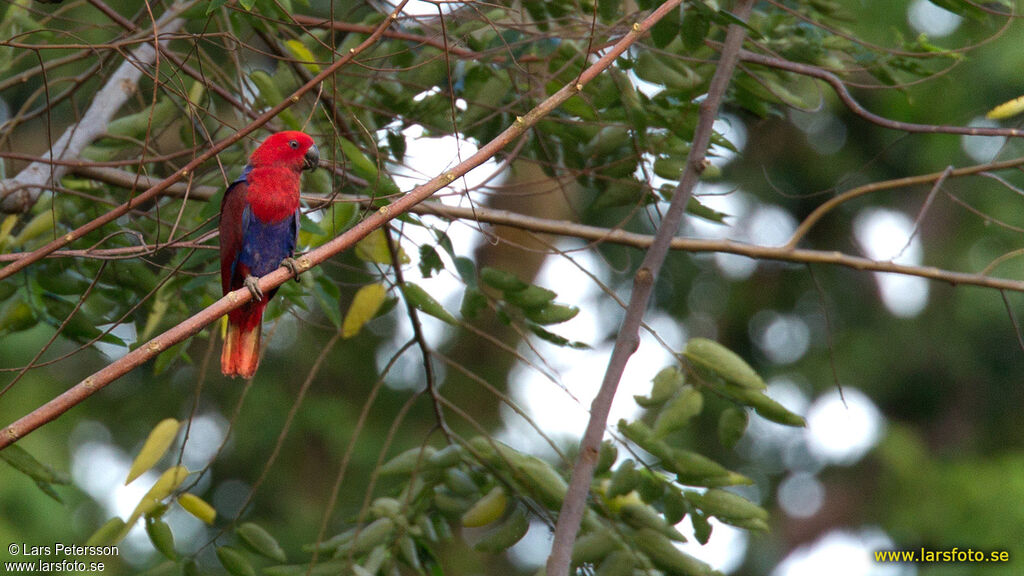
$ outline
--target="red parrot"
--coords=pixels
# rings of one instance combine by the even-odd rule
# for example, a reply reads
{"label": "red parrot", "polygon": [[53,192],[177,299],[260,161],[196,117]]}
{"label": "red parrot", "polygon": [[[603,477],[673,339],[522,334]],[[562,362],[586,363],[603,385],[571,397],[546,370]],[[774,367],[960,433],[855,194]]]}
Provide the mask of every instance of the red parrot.
{"label": "red parrot", "polygon": [[292,255],[296,246],[300,214],[300,190],[301,170],[314,170],[319,164],[319,152],[310,136],[300,131],[284,131],[271,135],[252,154],[241,175],[227,188],[222,201],[219,227],[222,289],[225,295],[244,286],[254,295],[251,301],[229,313],[227,330],[222,350],[221,368],[224,375],[251,378],[257,369],[260,358],[260,340],[263,311],[276,289],[263,294],[256,280],[282,265],[297,273]]}

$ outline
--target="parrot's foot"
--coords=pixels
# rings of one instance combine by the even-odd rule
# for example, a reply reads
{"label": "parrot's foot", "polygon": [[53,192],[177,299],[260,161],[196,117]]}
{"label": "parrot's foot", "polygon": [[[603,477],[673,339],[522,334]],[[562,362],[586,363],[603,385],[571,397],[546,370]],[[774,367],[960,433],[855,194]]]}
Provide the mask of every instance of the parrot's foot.
{"label": "parrot's foot", "polygon": [[264,295],[258,284],[258,278],[254,276],[250,275],[245,278],[244,283],[245,286],[250,292],[254,301],[261,301]]}
{"label": "parrot's foot", "polygon": [[286,257],[281,261],[281,266],[286,268],[292,274],[295,281],[300,282],[299,275],[301,271],[301,267],[295,259],[290,257]]}

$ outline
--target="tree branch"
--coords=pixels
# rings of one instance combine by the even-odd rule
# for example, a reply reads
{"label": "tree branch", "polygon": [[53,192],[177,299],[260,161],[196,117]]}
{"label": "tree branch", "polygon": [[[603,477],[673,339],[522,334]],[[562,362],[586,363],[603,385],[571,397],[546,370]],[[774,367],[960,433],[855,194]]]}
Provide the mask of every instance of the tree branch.
{"label": "tree branch", "polygon": [[[371,232],[404,213],[436,192],[492,157],[571,97],[583,90],[584,86],[606,69],[660,18],[682,0],[670,0],[623,36],[619,41],[574,80],[544,100],[472,155],[448,171],[435,177],[363,219],[352,228],[296,260],[302,272],[351,247]],[[228,312],[248,302],[252,296],[246,287],[226,295],[214,303],[93,374],[55,398],[5,428],[0,436],[0,450],[13,443],[23,436],[57,417],[120,377],[158,355],[161,351],[190,337]],[[52,253],[86,231],[90,231],[118,217],[139,203],[159,195],[172,184],[206,160],[262,125],[379,38],[387,26],[394,21],[408,0],[403,0],[373,34],[350,53],[324,70],[311,81],[234,136],[224,140],[174,174],[129,202],[58,240],[54,241],[0,270],[1,279]],[[286,268],[280,268],[259,279],[259,286],[264,293],[279,286],[293,276]]]}
{"label": "tree branch", "polygon": [[[151,65],[155,61],[157,53],[153,45],[146,43],[139,46],[131,52],[94,97],[91,104],[79,122],[68,127],[47,154],[46,158],[77,158],[85,147],[105,132],[113,116],[134,92],[145,67]],[[68,168],[62,165],[43,162],[34,162],[14,177],[0,182],[0,212],[17,213],[29,210],[44,190],[62,177]],[[176,3],[155,22],[153,28],[154,34],[174,33],[186,22],[177,16],[184,7],[183,3]]]}
{"label": "tree branch", "polygon": [[[712,127],[729,82],[733,74],[745,36],[745,28],[733,23],[728,29],[723,49],[705,99],[700,104],[699,115],[686,165],[669,207],[652,243],[635,275],[629,304],[613,348],[602,384],[591,405],[590,417],[557,522],[551,551],[546,568],[547,576],[567,576],[570,570],[571,552],[581,523],[610,409],[620,380],[629,359],[639,345],[639,329],[656,278],[662,266],[673,238],[677,232],[694,187],[704,167],[706,151],[710,143]],[[740,0],[735,9],[735,16],[741,20],[748,18],[754,0]],[[672,2],[666,2],[648,18],[660,17],[675,7]]]}

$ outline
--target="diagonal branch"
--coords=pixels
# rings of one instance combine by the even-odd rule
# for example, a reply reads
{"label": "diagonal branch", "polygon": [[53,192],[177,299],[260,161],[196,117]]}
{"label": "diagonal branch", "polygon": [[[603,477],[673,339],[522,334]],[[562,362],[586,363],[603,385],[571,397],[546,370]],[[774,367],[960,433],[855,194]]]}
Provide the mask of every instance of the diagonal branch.
{"label": "diagonal branch", "polygon": [[[448,171],[437,176],[368,216],[349,230],[298,259],[299,268],[304,271],[349,248],[372,231],[381,227],[495,155],[567,100],[582,91],[584,86],[610,66],[658,20],[682,0],[670,0],[641,22],[637,24],[577,78],[544,100],[472,155]],[[161,351],[194,335],[228,312],[251,300],[249,289],[243,288],[228,294],[209,306],[95,373],[37,409],[6,427],[0,435],[0,449],[12,444],[29,432],[56,418],[91,395],[135,368],[156,357]],[[1,279],[52,253],[83,233],[84,229],[92,230],[118,217],[142,201],[159,195],[187,172],[268,121],[292,102],[335,71],[352,56],[377,40],[390,22],[394,21],[408,0],[403,0],[377,31],[344,58],[327,68],[283,102],[270,110],[233,137],[224,140],[161,183],[99,219],[31,253],[0,270]],[[259,286],[264,293],[280,285],[293,276],[284,268],[280,268],[259,279]]]}
{"label": "diagonal branch", "polygon": [[[711,139],[713,125],[729,82],[733,74],[745,36],[745,28],[733,23],[728,29],[723,49],[705,99],[700,104],[700,112],[686,165],[669,207],[652,244],[635,275],[629,304],[613,348],[602,384],[592,403],[590,416],[570,482],[558,519],[546,571],[547,576],[565,576],[569,573],[572,548],[582,520],[612,402],[627,362],[639,344],[639,329],[653,289],[654,281],[664,262],[672,239],[677,232],[692,192],[705,165],[705,155]],[[754,0],[739,0],[734,16],[744,21],[751,11]],[[653,15],[671,9],[673,2],[665,2]]]}
{"label": "diagonal branch", "polygon": [[[28,211],[47,187],[61,179],[67,170],[67,166],[46,162],[50,159],[78,158],[85,147],[105,132],[113,116],[134,92],[144,69],[155,61],[157,53],[153,45],[146,43],[139,46],[130,53],[94,97],[91,104],[79,122],[68,127],[42,161],[32,163],[15,176],[0,182],[0,212],[16,213]],[[176,16],[186,7],[181,3],[176,3],[153,24],[154,35],[176,32],[186,21]]]}

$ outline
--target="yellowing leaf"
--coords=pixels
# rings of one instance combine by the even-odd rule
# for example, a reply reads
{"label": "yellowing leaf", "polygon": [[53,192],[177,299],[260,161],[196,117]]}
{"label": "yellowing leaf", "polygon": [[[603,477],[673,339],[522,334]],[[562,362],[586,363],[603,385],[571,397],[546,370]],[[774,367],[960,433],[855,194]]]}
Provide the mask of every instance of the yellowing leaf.
{"label": "yellowing leaf", "polygon": [[150,433],[132,465],[126,480],[126,485],[153,467],[165,453],[178,433],[180,426],[180,422],[169,417],[157,424]]}
{"label": "yellowing leaf", "polygon": [[[387,240],[382,229],[376,229],[357,243],[355,251],[357,257],[365,261],[383,264],[392,264],[391,255],[388,247]],[[411,261],[408,256],[400,246],[398,246],[398,254],[400,264],[407,264]]]}
{"label": "yellowing leaf", "polygon": [[293,56],[300,61],[303,66],[312,73],[316,74],[320,72],[320,67],[315,62],[315,58],[309,49],[300,41],[296,39],[292,39],[285,42],[286,47]]}
{"label": "yellowing leaf", "polygon": [[361,329],[369,320],[373,318],[385,300],[387,292],[383,284],[378,283],[364,286],[358,290],[354,297],[353,301],[346,314],[342,326],[342,338],[349,338],[359,333]]}
{"label": "yellowing leaf", "polygon": [[995,120],[1008,118],[1024,112],[1024,96],[1021,96],[1006,102],[992,109],[986,114],[986,118]]}
{"label": "yellowing leaf", "polygon": [[180,506],[189,513],[198,519],[211,526],[216,517],[216,512],[214,508],[203,499],[190,493],[184,493],[179,496],[177,500]]}
{"label": "yellowing leaf", "polygon": [[189,472],[184,466],[177,466],[166,470],[142,498],[127,522],[126,527],[131,527],[143,515],[151,512],[159,507],[162,500],[168,496],[182,484]]}

